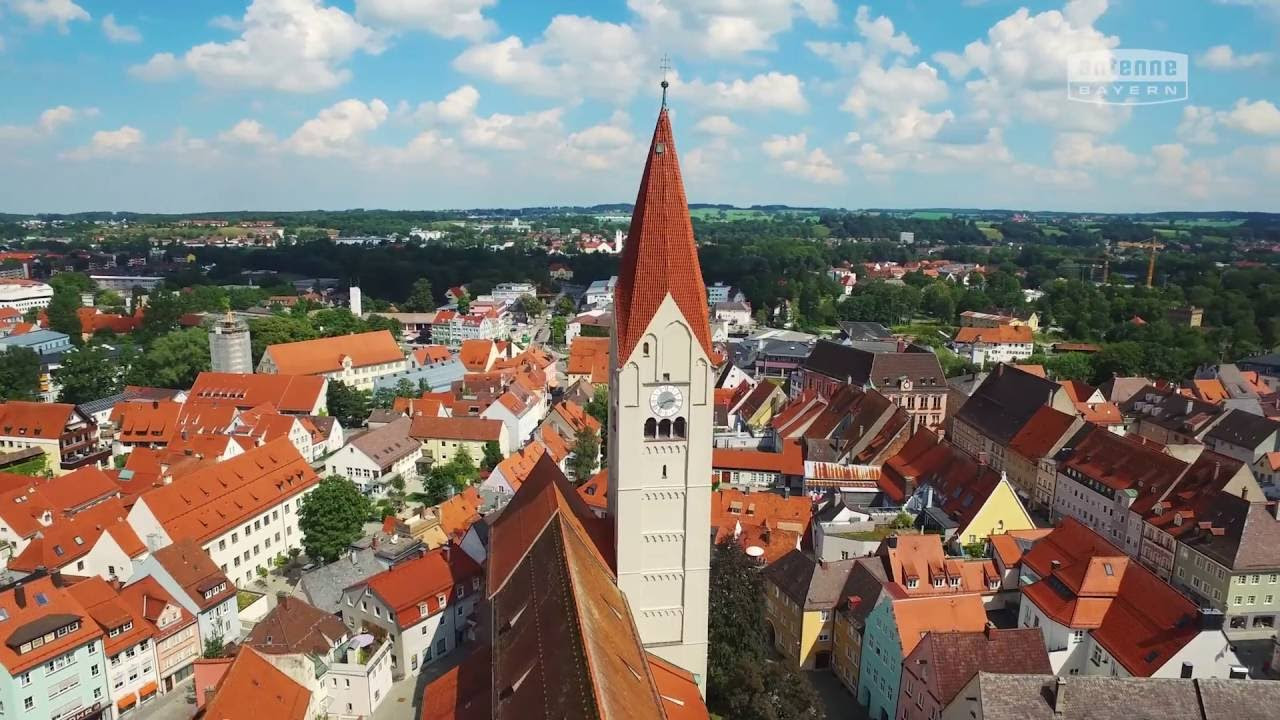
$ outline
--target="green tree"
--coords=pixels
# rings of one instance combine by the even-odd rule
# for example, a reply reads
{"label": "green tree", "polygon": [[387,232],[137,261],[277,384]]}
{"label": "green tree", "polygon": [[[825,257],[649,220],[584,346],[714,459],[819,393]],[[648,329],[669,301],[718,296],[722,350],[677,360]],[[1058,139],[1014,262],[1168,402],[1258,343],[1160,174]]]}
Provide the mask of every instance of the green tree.
{"label": "green tree", "polygon": [[388,330],[396,340],[400,340],[403,336],[403,326],[398,319],[375,314],[369,316],[364,322],[366,331]]}
{"label": "green tree", "polygon": [[364,321],[353,315],[348,308],[333,308],[316,311],[310,318],[311,323],[322,337],[331,337],[349,335],[364,332],[367,326]]}
{"label": "green tree", "polygon": [[408,297],[402,305],[405,312],[428,312],[434,310],[436,306],[433,296],[430,280],[424,277],[414,281]]}
{"label": "green tree", "polygon": [[225,645],[224,638],[220,632],[206,639],[202,654],[203,659],[214,659],[223,657],[225,653]]}
{"label": "green tree", "polygon": [[468,314],[471,304],[471,298],[465,294],[463,296],[457,299],[456,304],[457,309],[460,314]]}
{"label": "green tree", "polygon": [[586,412],[598,421],[603,429],[608,427],[609,413],[609,394],[608,387],[602,384],[598,385],[594,388],[592,397],[585,408]]}
{"label": "green tree", "polygon": [[489,441],[484,444],[483,452],[482,467],[490,471],[504,459],[501,449],[497,441]]}
{"label": "green tree", "polygon": [[370,413],[371,401],[370,393],[356,389],[338,380],[329,380],[326,402],[329,414],[336,418],[345,427],[359,427],[364,425]]}
{"label": "green tree", "polygon": [[370,503],[351,480],[335,475],[326,477],[302,500],[299,512],[299,528],[303,534],[303,548],[310,558],[326,562],[335,560],[353,542],[362,536],[364,523],[371,511]]}
{"label": "green tree", "polygon": [[540,316],[545,312],[546,308],[545,304],[535,296],[526,294],[520,297],[515,306],[529,318],[536,318]]}
{"label": "green tree", "polygon": [[255,364],[260,360],[267,346],[313,339],[318,337],[318,332],[307,317],[298,318],[284,315],[274,315],[269,317],[251,320],[250,324],[252,353]]}
{"label": "green tree", "polygon": [[554,316],[550,322],[550,344],[557,346],[561,346],[565,345],[566,335],[566,319],[561,316]]}
{"label": "green tree", "polygon": [[555,309],[555,314],[563,317],[571,315],[576,312],[576,306],[572,298],[566,295],[561,295],[556,302]]}
{"label": "green tree", "polygon": [[757,566],[736,541],[728,540],[713,547],[710,568],[710,603],[716,610],[711,616],[708,629],[709,640],[707,698],[709,708],[724,717],[739,720],[795,720],[820,718],[819,701],[807,679],[783,663],[775,661],[762,630],[766,625],[764,607],[764,587]]}
{"label": "green tree", "polygon": [[596,432],[589,428],[583,428],[576,433],[568,468],[576,482],[580,484],[587,481],[595,471],[598,465],[600,450],[600,439]]}
{"label": "green tree", "polygon": [[424,492],[410,494],[410,499],[428,506],[433,506],[464,490],[478,479],[478,470],[466,449],[460,449],[449,461],[433,468],[423,483]]}
{"label": "green tree", "polygon": [[81,340],[82,326],[77,311],[81,306],[79,292],[71,290],[56,290],[46,310],[50,329],[69,335],[74,343],[78,344]]}
{"label": "green tree", "polygon": [[0,353],[0,399],[36,401],[38,395],[41,364],[39,355],[29,348],[21,347],[14,347]]}
{"label": "green tree", "polygon": [[97,286],[87,274],[80,272],[60,272],[53,275],[49,280],[49,284],[56,292],[61,291],[73,293],[77,295],[87,292],[93,292]]}
{"label": "green tree", "polygon": [[190,328],[166,334],[155,339],[127,373],[129,384],[148,385],[171,388],[190,388],[199,372],[210,370],[211,359],[207,332],[201,328]]}
{"label": "green tree", "polygon": [[188,311],[182,296],[177,293],[163,290],[154,290],[149,296],[144,310],[142,323],[137,333],[138,340],[142,345],[147,345],[159,338],[177,330],[181,316]]}
{"label": "green tree", "polygon": [[97,345],[86,345],[67,353],[63,356],[61,366],[52,373],[60,388],[59,402],[79,404],[109,396],[120,392],[123,386],[122,372],[105,348]]}

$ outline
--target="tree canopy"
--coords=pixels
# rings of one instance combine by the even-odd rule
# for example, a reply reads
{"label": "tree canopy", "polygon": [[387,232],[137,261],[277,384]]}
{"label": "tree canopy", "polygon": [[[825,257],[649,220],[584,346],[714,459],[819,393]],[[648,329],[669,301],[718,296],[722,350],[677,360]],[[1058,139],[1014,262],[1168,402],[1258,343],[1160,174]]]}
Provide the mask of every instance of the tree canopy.
{"label": "tree canopy", "polygon": [[300,503],[299,528],[303,534],[303,547],[307,555],[313,559],[328,562],[337,559],[350,544],[362,536],[364,523],[371,511],[369,500],[363,495],[352,481],[339,476],[329,476],[320,480],[318,484]]}

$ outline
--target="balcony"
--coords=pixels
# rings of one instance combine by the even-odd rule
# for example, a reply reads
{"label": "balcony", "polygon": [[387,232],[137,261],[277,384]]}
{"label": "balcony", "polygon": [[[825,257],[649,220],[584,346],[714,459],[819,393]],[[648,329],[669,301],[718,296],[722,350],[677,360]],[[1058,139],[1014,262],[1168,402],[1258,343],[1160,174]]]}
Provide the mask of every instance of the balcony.
{"label": "balcony", "polygon": [[91,465],[108,462],[112,456],[109,448],[99,448],[89,445],[76,450],[63,449],[60,465],[62,469],[68,471]]}

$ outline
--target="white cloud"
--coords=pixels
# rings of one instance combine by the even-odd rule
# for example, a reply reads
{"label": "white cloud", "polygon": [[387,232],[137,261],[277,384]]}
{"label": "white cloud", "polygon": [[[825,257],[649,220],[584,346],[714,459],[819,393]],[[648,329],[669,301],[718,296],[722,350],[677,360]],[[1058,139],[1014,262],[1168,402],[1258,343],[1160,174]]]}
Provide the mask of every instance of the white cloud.
{"label": "white cloud", "polygon": [[1218,139],[1214,129],[1217,119],[1216,113],[1210,107],[1192,105],[1188,105],[1183,108],[1182,117],[1175,133],[1178,139],[1184,142],[1199,144],[1211,144],[1216,143]]}
{"label": "white cloud", "polygon": [[1260,154],[1262,162],[1262,166],[1269,174],[1280,176],[1280,145],[1273,145],[1262,148]]}
{"label": "white cloud", "polygon": [[1208,68],[1218,70],[1230,70],[1247,69],[1261,66],[1270,62],[1271,58],[1270,54],[1265,52],[1259,52],[1243,54],[1236,54],[1230,45],[1223,44],[1211,47],[1201,54],[1197,59],[1200,64]]}
{"label": "white cloud", "polygon": [[496,29],[495,23],[483,15],[483,10],[496,4],[498,0],[356,0],[356,14],[358,18],[371,24],[396,30],[421,29],[446,38],[463,38],[474,41],[482,39]]}
{"label": "white cloud", "polygon": [[761,144],[762,151],[770,158],[781,161],[779,165],[784,173],[815,183],[831,184],[844,182],[846,178],[843,172],[820,147],[808,151],[806,134],[800,133],[791,136],[777,135],[772,136]]}
{"label": "white cloud", "polygon": [[735,58],[755,52],[774,49],[776,36],[790,29],[797,19],[805,18],[821,25],[828,25],[836,20],[838,12],[834,0],[667,0],[628,0],[628,7],[638,17],[640,29],[650,41],[650,45],[686,54],[718,58]]}
{"label": "white cloud", "polygon": [[804,153],[807,143],[807,135],[802,133],[788,136],[774,135],[762,143],[761,147],[767,156],[776,159],[784,156]]}
{"label": "white cloud", "polygon": [[1161,184],[1174,187],[1192,198],[1203,198],[1208,196],[1213,179],[1211,170],[1207,164],[1201,161],[1190,161],[1188,149],[1179,143],[1172,143],[1153,146],[1151,153],[1155,168],[1150,177]]}
{"label": "white cloud", "polygon": [[1056,166],[1063,168],[1078,168],[1088,170],[1095,170],[1115,174],[1121,174],[1133,171],[1139,164],[1139,158],[1124,146],[1116,144],[1098,144],[1096,137],[1085,133],[1072,132],[1059,134],[1053,147],[1053,156]]}
{"label": "white cloud", "polygon": [[67,33],[69,22],[92,20],[90,14],[72,0],[8,0],[0,4],[7,7],[13,12],[22,17],[32,26],[42,26],[48,24],[56,25],[60,32]]}
{"label": "white cloud", "polygon": [[388,116],[388,106],[378,98],[366,103],[356,99],[346,99],[323,110],[296,130],[284,143],[286,149],[298,155],[322,157],[329,156],[349,156],[358,152],[362,147],[364,135],[380,126]]}
{"label": "white cloud", "polygon": [[144,141],[144,135],[139,129],[125,125],[116,130],[104,130],[95,132],[92,136],[88,145],[77,148],[65,154],[67,158],[79,160],[121,156],[140,149]]}
{"label": "white cloud", "polygon": [[1251,103],[1247,98],[1240,98],[1231,110],[1220,114],[1221,121],[1224,125],[1243,132],[1256,135],[1275,135],[1280,134],[1280,109],[1270,102],[1265,100],[1259,100]]}
{"label": "white cloud", "polygon": [[554,154],[556,159],[572,167],[594,171],[614,170],[628,162],[633,164],[645,154],[639,141],[628,128],[628,119],[625,113],[617,110],[606,123],[598,124],[570,134],[563,142],[558,145]]}
{"label": "white cloud", "polygon": [[725,115],[711,115],[703,118],[695,125],[695,129],[708,134],[719,136],[726,136],[738,134],[742,132],[742,127],[733,122],[731,118]]}
{"label": "white cloud", "polygon": [[473,115],[478,104],[479,93],[473,86],[466,85],[451,93],[436,105],[436,113],[443,120],[453,122],[461,121]]}
{"label": "white cloud", "polygon": [[62,127],[73,121],[78,116],[94,116],[98,113],[95,107],[78,111],[70,106],[61,105],[44,110],[32,125],[0,125],[0,141],[33,140],[53,135]]}
{"label": "white cloud", "polygon": [[135,26],[123,25],[119,24],[114,15],[109,13],[103,19],[101,24],[104,35],[112,42],[117,43],[137,43],[142,41],[142,36],[139,30]]}
{"label": "white cloud", "polygon": [[872,111],[891,113],[897,112],[904,106],[916,106],[932,104],[945,99],[948,94],[947,84],[939,78],[936,69],[926,63],[922,62],[913,67],[899,65],[886,68],[875,65],[865,66],[856,79],[854,85],[842,106],[846,110],[860,117],[865,117]]}
{"label": "white cloud", "polygon": [[525,93],[547,96],[577,95],[620,102],[630,99],[636,92],[640,78],[650,75],[657,62],[642,45],[636,32],[628,25],[611,23],[574,15],[559,15],[553,18],[538,41],[527,45],[516,35],[495,42],[473,45],[456,57],[452,64],[458,71],[505,85],[513,86]]}
{"label": "white cloud", "polygon": [[965,86],[978,117],[990,124],[1007,124],[1017,121],[1059,129],[1100,133],[1109,132],[1129,118],[1132,110],[1126,107],[1073,102],[1066,100],[1064,84],[1067,62],[1073,53],[1106,51],[1119,46],[1119,37],[1107,35],[1092,26],[1107,8],[1106,0],[1070,0],[1062,11],[1050,10],[1033,15],[1024,6],[989,28],[986,38],[969,43],[961,53],[937,52],[932,57],[957,79],[977,73]]}
{"label": "white cloud", "polygon": [[842,43],[821,41],[812,41],[805,43],[808,49],[842,71],[854,70],[869,62],[879,64],[882,57],[888,54],[907,56],[914,55],[919,49],[905,33],[896,32],[892,20],[885,16],[871,17],[867,6],[859,6],[855,18],[855,26],[863,41]]}
{"label": "white cloud", "polygon": [[805,113],[809,107],[803,93],[803,82],[795,75],[770,72],[747,79],[738,78],[730,82],[719,81],[707,83],[695,79],[680,87],[678,83],[673,83],[680,92],[680,97],[690,103],[724,110],[779,110],[795,113]]}
{"label": "white cloud", "polygon": [[276,141],[274,134],[270,133],[259,121],[249,119],[245,119],[238,122],[231,128],[219,134],[218,138],[222,143],[258,146],[266,146],[273,145]]}
{"label": "white cloud", "polygon": [[485,117],[474,117],[463,127],[461,137],[468,146],[503,150],[522,150],[530,147],[530,137],[550,131],[560,131],[562,111],[558,108],[549,110],[521,115],[513,115],[498,113]]}
{"label": "white cloud", "polygon": [[179,69],[189,71],[205,84],[223,88],[266,88],[289,92],[317,92],[336,88],[348,80],[351,72],[342,66],[357,52],[379,53],[382,49],[381,38],[374,30],[361,24],[341,9],[324,5],[321,0],[254,0],[243,15],[241,36],[225,43],[205,43],[191,48],[180,59],[168,53],[157,54],[144,64],[131,68],[131,73],[144,79],[162,79],[174,75]]}

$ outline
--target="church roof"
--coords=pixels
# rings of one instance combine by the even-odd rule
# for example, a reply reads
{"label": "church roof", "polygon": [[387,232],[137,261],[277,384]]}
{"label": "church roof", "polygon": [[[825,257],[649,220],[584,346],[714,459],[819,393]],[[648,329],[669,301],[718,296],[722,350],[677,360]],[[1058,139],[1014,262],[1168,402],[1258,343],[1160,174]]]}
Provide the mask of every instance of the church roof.
{"label": "church roof", "polygon": [[708,319],[707,299],[668,113],[665,106],[659,114],[622,257],[615,295],[614,310],[618,358],[626,358],[631,354],[666,295],[670,294],[692,327],[692,332],[708,356],[713,356]]}

